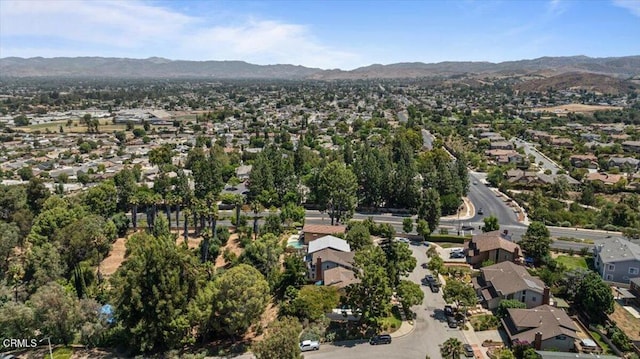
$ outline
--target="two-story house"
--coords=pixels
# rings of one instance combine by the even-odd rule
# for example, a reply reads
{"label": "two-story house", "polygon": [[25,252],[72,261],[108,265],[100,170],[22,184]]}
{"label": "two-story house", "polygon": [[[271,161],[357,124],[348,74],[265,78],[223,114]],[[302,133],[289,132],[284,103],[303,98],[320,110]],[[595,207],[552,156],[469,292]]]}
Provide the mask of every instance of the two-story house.
{"label": "two-story house", "polygon": [[606,241],[594,247],[594,267],[601,276],[603,280],[608,281],[627,284],[633,278],[640,277],[640,245],[624,239],[616,239]]}
{"label": "two-story house", "polygon": [[493,261],[494,263],[509,262],[517,262],[522,260],[522,252],[518,244],[514,243],[507,231],[492,231],[472,236],[471,241],[465,242],[465,250],[467,262],[475,267],[479,267],[484,261]]}
{"label": "two-story house", "polygon": [[332,236],[323,236],[309,243],[308,250],[305,260],[307,264],[308,272],[308,279],[327,285],[333,285],[342,288],[356,281],[353,269],[354,252],[352,252],[348,243],[343,239]]}
{"label": "two-story house", "polygon": [[480,269],[481,275],[472,279],[474,287],[488,309],[496,309],[499,305],[500,301],[511,299],[523,302],[527,308],[531,308],[546,304],[550,304],[550,291],[540,279],[529,274],[525,267],[516,264],[512,262],[503,262],[489,266]]}
{"label": "two-story house", "polygon": [[519,343],[527,343],[533,346],[537,350],[552,350],[562,352],[571,352],[575,347],[576,340],[579,340],[578,329],[574,322],[563,310],[548,305],[544,305],[531,309],[518,309],[512,308],[507,310],[507,316],[501,320],[508,337],[511,345]]}

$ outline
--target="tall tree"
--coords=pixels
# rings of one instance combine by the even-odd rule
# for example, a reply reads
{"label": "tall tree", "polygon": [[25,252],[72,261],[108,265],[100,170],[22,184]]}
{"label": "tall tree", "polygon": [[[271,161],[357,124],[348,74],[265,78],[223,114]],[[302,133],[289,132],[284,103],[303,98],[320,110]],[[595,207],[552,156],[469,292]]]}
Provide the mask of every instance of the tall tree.
{"label": "tall tree", "polygon": [[579,308],[580,308],[592,318],[597,321],[601,321],[606,318],[606,314],[613,314],[615,301],[610,287],[596,272],[589,272],[580,282],[578,286],[575,302]]}
{"label": "tall tree", "polygon": [[405,310],[409,310],[413,306],[422,304],[424,297],[424,293],[419,285],[411,281],[407,280],[400,280],[400,281],[396,289],[398,297],[400,298],[400,302],[405,309]]}
{"label": "tall tree", "polygon": [[320,200],[323,208],[328,210],[333,225],[335,220],[339,223],[351,217],[356,207],[357,203],[356,195],[357,181],[353,172],[342,163],[335,161],[327,165],[322,171],[320,175],[320,187],[321,191],[324,195]]}
{"label": "tall tree", "polygon": [[368,247],[356,253],[354,260],[354,275],[361,281],[347,287],[347,296],[349,303],[361,314],[361,321],[370,325],[377,325],[377,318],[384,317],[389,313],[392,290],[386,270],[386,258],[383,251],[378,247]]}
{"label": "tall tree", "polygon": [[352,251],[356,251],[371,245],[373,244],[373,242],[367,226],[360,222],[359,222],[352,225],[349,229],[344,239],[349,243]]}
{"label": "tall tree", "polygon": [[171,236],[156,237],[143,233],[139,233],[130,238],[127,244],[128,257],[117,271],[112,279],[112,296],[114,300],[118,319],[124,326],[129,347],[135,351],[143,352],[175,348],[184,343],[189,337],[191,329],[187,315],[187,303],[197,295],[198,283],[197,263],[187,250],[177,246]]}
{"label": "tall tree", "polygon": [[266,332],[265,338],[253,346],[253,352],[257,359],[297,359],[302,358],[299,346],[298,337],[302,331],[302,327],[296,318],[284,317],[277,320],[270,324]]}
{"label": "tall tree", "polygon": [[265,309],[269,299],[269,286],[263,275],[257,269],[245,264],[241,264],[232,268],[216,278],[213,284],[215,294],[212,303],[214,307],[213,313],[214,327],[218,330],[223,331],[227,334],[233,336],[241,334],[245,331],[253,324],[257,322]]}
{"label": "tall tree", "polygon": [[248,264],[250,264],[261,272],[265,277],[270,278],[279,268],[280,261],[279,260],[281,255],[284,251],[284,247],[278,237],[270,233],[268,233],[261,236],[255,241],[252,242],[247,245],[241,257],[242,261]]}
{"label": "tall tree", "polygon": [[421,199],[420,204],[418,215],[418,219],[422,219],[426,220],[428,225],[429,235],[437,229],[441,215],[441,208],[440,197],[437,191],[432,188],[430,188],[424,191]]}
{"label": "tall tree", "polygon": [[533,258],[536,263],[540,263],[543,258],[549,254],[550,246],[552,241],[550,237],[550,232],[544,223],[536,221],[532,221],[529,225],[526,232],[523,236],[520,245],[527,256]]}
{"label": "tall tree", "polygon": [[67,292],[60,284],[52,282],[40,288],[30,299],[29,303],[34,309],[34,313],[35,319],[41,331],[51,336],[51,341],[61,343],[67,345],[72,342],[76,331],[80,323],[80,309],[77,299]]}

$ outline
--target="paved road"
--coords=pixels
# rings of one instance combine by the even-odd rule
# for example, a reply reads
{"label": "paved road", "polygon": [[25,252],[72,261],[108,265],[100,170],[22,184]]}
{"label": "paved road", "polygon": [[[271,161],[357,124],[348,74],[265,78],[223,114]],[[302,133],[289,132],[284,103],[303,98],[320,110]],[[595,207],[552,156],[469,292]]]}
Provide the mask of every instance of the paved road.
{"label": "paved road", "polygon": [[536,158],[536,164],[542,163],[542,171],[546,170],[550,170],[552,174],[557,174],[558,171],[563,169],[561,167],[537,150],[534,145],[530,143],[520,139],[515,139],[511,140],[519,147],[522,147],[527,155],[527,156],[532,155]]}

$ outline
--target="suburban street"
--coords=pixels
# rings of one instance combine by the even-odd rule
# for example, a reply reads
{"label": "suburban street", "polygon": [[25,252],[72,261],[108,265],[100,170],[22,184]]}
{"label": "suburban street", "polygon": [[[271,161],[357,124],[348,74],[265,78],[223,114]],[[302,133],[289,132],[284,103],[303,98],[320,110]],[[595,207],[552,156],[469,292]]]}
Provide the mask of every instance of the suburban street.
{"label": "suburban street", "polygon": [[[459,329],[451,329],[447,326],[443,310],[445,304],[441,291],[437,293],[432,293],[427,286],[420,285],[426,296],[422,305],[411,308],[417,315],[414,331],[403,337],[394,339],[390,345],[383,345],[373,346],[368,343],[358,343],[350,342],[346,344],[330,345],[323,345],[318,352],[304,353],[305,358],[314,359],[344,358],[357,359],[386,358],[402,359],[417,358],[424,358],[426,354],[433,358],[440,358],[439,345],[449,338],[454,337],[465,343],[465,337]],[[427,262],[426,246],[410,246],[417,261],[417,266],[409,276],[410,281],[419,283],[428,271],[421,268],[421,264]]]}
{"label": "suburban street", "polygon": [[536,164],[542,162],[541,171],[550,170],[552,174],[557,174],[558,171],[562,169],[554,162],[549,159],[537,150],[534,145],[530,143],[520,139],[515,138],[511,140],[518,147],[522,147],[524,150],[527,156],[532,155],[536,158]]}

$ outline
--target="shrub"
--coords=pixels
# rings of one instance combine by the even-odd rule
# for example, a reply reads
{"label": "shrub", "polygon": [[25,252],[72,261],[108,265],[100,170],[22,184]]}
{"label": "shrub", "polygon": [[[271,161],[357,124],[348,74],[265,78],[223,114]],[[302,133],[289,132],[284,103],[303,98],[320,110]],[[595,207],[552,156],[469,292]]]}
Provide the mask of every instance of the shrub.
{"label": "shrub", "polygon": [[559,226],[562,227],[569,227],[571,226],[571,222],[567,221],[563,221],[559,223]]}
{"label": "shrub", "polygon": [[607,231],[617,231],[618,229],[618,227],[617,226],[610,224],[608,224],[604,226],[603,229]]}

